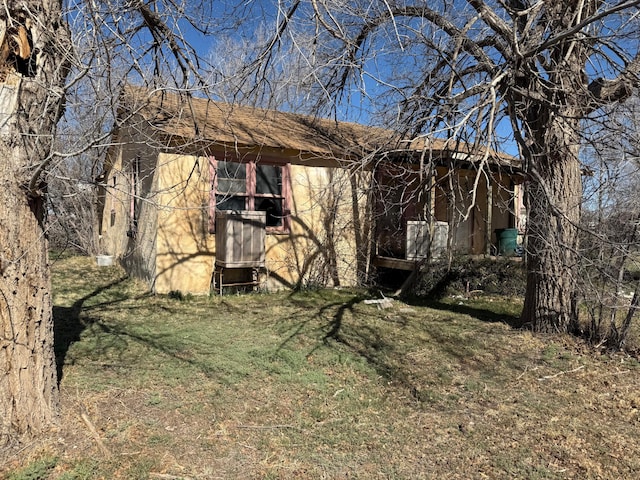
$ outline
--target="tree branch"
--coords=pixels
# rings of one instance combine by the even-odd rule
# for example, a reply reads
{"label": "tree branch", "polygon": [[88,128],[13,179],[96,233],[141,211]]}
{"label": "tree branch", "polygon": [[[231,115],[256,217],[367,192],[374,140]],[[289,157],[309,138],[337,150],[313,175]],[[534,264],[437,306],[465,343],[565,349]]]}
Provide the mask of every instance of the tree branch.
{"label": "tree branch", "polygon": [[620,11],[627,9],[631,7],[640,5],[640,0],[630,0],[624,1],[606,10],[603,10],[591,16],[580,22],[573,27],[562,32],[556,35],[526,52],[522,53],[523,58],[531,57],[536,55],[571,36],[577,33],[585,27],[601,19]]}
{"label": "tree branch", "polygon": [[602,78],[597,78],[589,84],[588,90],[592,98],[590,104],[586,109],[586,113],[590,113],[604,105],[620,101],[624,101],[632,95],[634,88],[640,87],[640,78],[638,74],[640,71],[640,53],[638,53],[634,59],[626,65],[624,70],[616,79],[610,80]]}
{"label": "tree branch", "polygon": [[[140,0],[135,7],[141,15],[146,26],[156,41],[159,45],[166,41],[181,70],[185,87],[190,72],[199,77],[198,70],[179,44],[179,38],[175,34],[160,17],[157,13],[152,10],[148,5]],[[186,44],[183,40],[181,43]]]}
{"label": "tree branch", "polygon": [[503,19],[498,16],[494,10],[487,6],[483,0],[468,0],[468,2],[480,15],[483,21],[495,32],[500,35],[501,39],[512,45],[512,34],[513,30]]}

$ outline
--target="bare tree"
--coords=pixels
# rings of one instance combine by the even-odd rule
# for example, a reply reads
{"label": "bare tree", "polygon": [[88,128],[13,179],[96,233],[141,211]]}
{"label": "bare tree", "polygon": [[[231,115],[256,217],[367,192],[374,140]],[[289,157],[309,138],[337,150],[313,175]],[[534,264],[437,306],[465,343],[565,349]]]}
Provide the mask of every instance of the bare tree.
{"label": "bare tree", "polygon": [[[23,435],[33,435],[45,429],[55,420],[58,401],[54,353],[46,217],[47,207],[46,195],[48,175],[51,169],[73,158],[89,158],[108,141],[120,87],[128,79],[143,83],[191,90],[201,85],[199,55],[186,39],[211,32],[213,2],[118,0],[6,0],[0,8],[0,194],[0,372],[0,445]],[[58,134],[76,132],[62,142],[54,140]],[[64,113],[67,124],[58,124]]]}
{"label": "bare tree", "polygon": [[97,199],[96,179],[99,175],[99,169],[105,154],[99,149],[95,149],[78,156],[71,157],[55,164],[48,176],[48,233],[50,249],[60,251],[69,250],[89,255],[95,255],[100,253],[95,230],[97,223],[96,207]]}
{"label": "bare tree", "polygon": [[528,210],[527,288],[521,322],[540,332],[568,332],[577,325],[576,286],[582,189],[579,155],[581,139],[582,120],[612,104],[626,99],[639,82],[640,58],[638,54],[638,0],[607,1],[599,0],[575,0],[564,2],[545,0],[497,0],[431,1],[359,0],[347,2],[339,0],[279,1],[282,15],[275,34],[251,65],[255,73],[268,71],[276,47],[295,38],[299,31],[315,34],[313,60],[319,61],[323,90],[339,110],[349,92],[381,113],[388,123],[392,115],[395,127],[411,136],[440,136],[463,141],[477,150],[479,158],[486,156],[486,145],[500,150],[505,137],[517,143],[527,177],[526,189]]}
{"label": "bare tree", "polygon": [[581,230],[581,246],[579,290],[589,321],[586,325],[586,332],[593,342],[617,350],[625,347],[634,317],[640,306],[640,200],[637,194],[640,184],[640,124],[637,119],[640,107],[639,99],[635,97],[623,105],[607,110],[606,127],[600,122],[601,118],[590,119],[585,136],[585,153],[583,159],[584,181],[584,200]]}
{"label": "bare tree", "polygon": [[[211,65],[209,84],[211,95],[227,103],[236,103],[270,109],[306,114],[315,114],[318,79],[315,67],[308,58],[312,39],[302,34],[282,50],[274,54],[268,78],[258,78],[246,74],[246,66],[260,52],[260,48],[268,41],[270,31],[265,23],[253,30],[251,37],[236,39],[234,35],[218,36],[208,54],[208,59]],[[228,52],[234,52],[233,56],[229,57]]]}

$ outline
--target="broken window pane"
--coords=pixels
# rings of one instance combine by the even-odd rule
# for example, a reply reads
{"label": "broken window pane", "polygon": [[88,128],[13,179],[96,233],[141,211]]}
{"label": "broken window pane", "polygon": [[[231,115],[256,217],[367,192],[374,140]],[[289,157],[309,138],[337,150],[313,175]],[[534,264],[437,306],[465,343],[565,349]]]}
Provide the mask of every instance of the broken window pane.
{"label": "broken window pane", "polygon": [[270,165],[256,165],[256,194],[262,194],[281,195],[282,191],[282,178],[281,167]]}
{"label": "broken window pane", "polygon": [[266,226],[271,227],[275,227],[282,226],[283,218],[282,198],[269,198],[260,198],[256,199],[256,210],[266,212]]}

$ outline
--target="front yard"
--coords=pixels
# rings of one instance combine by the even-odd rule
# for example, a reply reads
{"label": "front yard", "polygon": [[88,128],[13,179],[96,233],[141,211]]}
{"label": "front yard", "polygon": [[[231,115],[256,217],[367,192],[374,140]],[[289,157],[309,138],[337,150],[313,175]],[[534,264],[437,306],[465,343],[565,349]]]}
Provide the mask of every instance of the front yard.
{"label": "front yard", "polygon": [[625,355],[609,356],[595,353],[570,337],[538,337],[508,326],[520,308],[519,300],[487,295],[473,300],[460,297],[424,305],[394,301],[388,309],[364,303],[365,291],[333,290],[217,297],[151,296],[117,267],[98,268],[90,258],[71,257],[53,264],[57,352],[60,363],[62,417],[57,431],[33,445],[17,447],[0,455],[0,472],[11,478],[91,479],[378,478],[605,479],[636,478],[640,471],[640,369],[637,361]]}

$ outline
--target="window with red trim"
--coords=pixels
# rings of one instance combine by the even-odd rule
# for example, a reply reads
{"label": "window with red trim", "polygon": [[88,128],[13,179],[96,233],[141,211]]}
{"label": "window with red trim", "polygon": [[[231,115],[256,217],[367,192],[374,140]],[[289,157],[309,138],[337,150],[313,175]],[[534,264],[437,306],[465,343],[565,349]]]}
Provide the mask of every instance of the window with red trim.
{"label": "window with red trim", "polygon": [[266,226],[268,232],[284,232],[288,230],[289,177],[289,164],[282,165],[251,161],[247,162],[236,162],[228,160],[218,160],[211,158],[212,184],[210,199],[210,230],[213,234],[215,223],[215,210],[253,210],[266,212]]}

